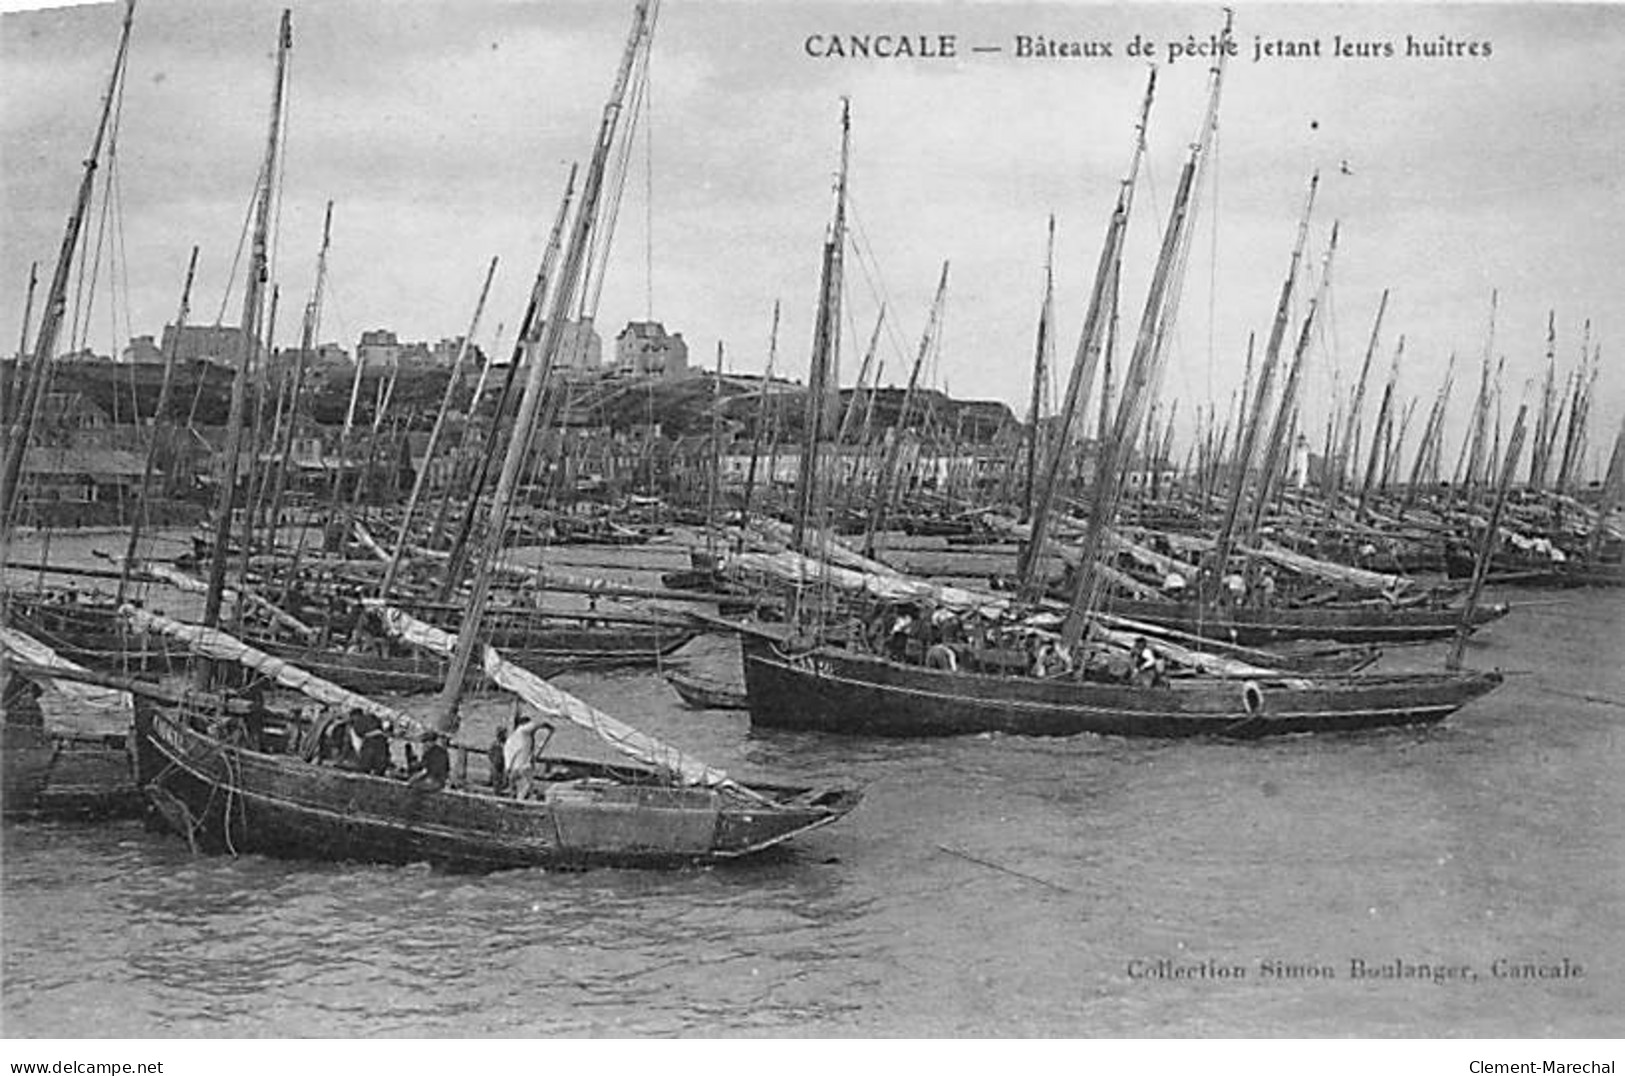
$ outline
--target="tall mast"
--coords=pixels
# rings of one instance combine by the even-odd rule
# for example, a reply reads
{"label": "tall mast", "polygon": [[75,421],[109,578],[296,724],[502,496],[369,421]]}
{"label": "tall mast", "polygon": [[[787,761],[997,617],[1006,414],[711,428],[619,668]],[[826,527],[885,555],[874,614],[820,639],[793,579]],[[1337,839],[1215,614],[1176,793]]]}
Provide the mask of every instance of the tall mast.
{"label": "tall mast", "polygon": [[1044,295],[1038,324],[1030,405],[1028,416],[1028,436],[1025,481],[1022,499],[1022,516],[1030,519],[1034,507],[1035,483],[1040,448],[1043,398],[1047,373],[1046,364],[1049,352],[1053,350],[1052,324],[1053,316],[1054,250],[1055,218],[1052,212],[1048,218]]}
{"label": "tall mast", "polygon": [[824,422],[830,372],[835,368],[839,339],[842,280],[846,224],[846,210],[850,139],[850,100],[842,98],[840,163],[833,220],[822,254],[820,292],[809,372],[804,418],[803,444],[799,471],[792,548],[804,553],[808,520],[814,509],[817,460]]}
{"label": "tall mast", "polygon": [[1105,345],[1100,358],[1101,372],[1100,397],[1098,408],[1097,443],[1105,440],[1112,428],[1112,404],[1114,396],[1114,362],[1117,354],[1120,323],[1121,289],[1121,273],[1114,273],[1111,284],[1110,307]]}
{"label": "tall mast", "polygon": [[1122,395],[1115,410],[1112,436],[1100,446],[1089,523],[1083,538],[1075,587],[1062,632],[1062,641],[1069,649],[1081,640],[1087,615],[1094,605],[1099,578],[1097,561],[1105,547],[1107,531],[1114,521],[1121,492],[1123,464],[1130,458],[1153,388],[1160,376],[1162,351],[1177,313],[1194,221],[1196,196],[1209,150],[1217,130],[1219,108],[1233,17],[1228,11],[1220,39],[1224,46],[1211,72],[1210,94],[1202,125],[1181,172],[1124,381]]}
{"label": "tall mast", "polygon": [[[1560,496],[1568,492],[1581,456],[1588,410],[1590,385],[1595,381],[1595,371],[1588,380],[1586,372],[1587,356],[1583,347],[1580,367],[1576,372],[1575,384],[1564,441],[1564,447],[1557,475],[1555,491]],[[1587,328],[1587,340],[1589,340],[1589,322]]]}
{"label": "tall mast", "polygon": [[722,388],[724,357],[724,342],[719,339],[717,344],[711,408],[711,422],[706,514],[706,539],[707,549],[714,557],[718,525],[717,514],[721,466],[721,428]]}
{"label": "tall mast", "polygon": [[1590,531],[1586,549],[1586,562],[1588,566],[1596,567],[1610,516],[1625,492],[1625,420],[1623,418],[1614,442],[1597,510],[1597,517]]}
{"label": "tall mast", "polygon": [[1040,574],[1047,537],[1050,513],[1064,463],[1071,454],[1071,429],[1078,413],[1086,407],[1088,388],[1101,352],[1101,344],[1109,317],[1110,296],[1114,293],[1128,220],[1132,209],[1139,169],[1145,153],[1148,119],[1156,84],[1156,68],[1151,69],[1140,112],[1129,168],[1120,187],[1101,250],[1089,304],[1063,402],[1051,432],[1048,459],[1043,481],[1036,493],[1029,541],[1018,566],[1020,585],[1029,596],[1042,589]]}
{"label": "tall mast", "polygon": [[629,37],[602,120],[558,280],[554,283],[548,317],[532,357],[523,394],[492,501],[482,552],[446,681],[430,719],[435,728],[451,732],[458,724],[458,707],[489,594],[490,568],[503,543],[514,490],[546,383],[585,265],[608,164],[634,63],[652,35],[651,0],[638,0]]}
{"label": "tall mast", "polygon": [[379,600],[387,601],[410,533],[410,529],[450,410],[450,404],[459,382],[463,366],[476,334],[498,263],[498,257],[492,257],[468,330],[460,344],[452,365],[445,392],[425,451],[424,462],[415,477],[414,486],[401,522],[396,544],[379,589]]}
{"label": "tall mast", "polygon": [[160,433],[169,430],[168,414],[173,384],[173,372],[183,332],[189,315],[190,299],[199,250],[195,245],[191,252],[175,323],[175,330],[165,354],[165,362],[158,400],[152,422],[152,435],[143,471],[138,500],[127,543],[116,595],[116,603],[122,606],[137,549],[143,521],[147,514],[147,504],[153,471],[160,447]]}
{"label": "tall mast", "polygon": [[1472,579],[1462,611],[1454,644],[1446,662],[1447,669],[1453,671],[1460,668],[1477,603],[1485,581],[1498,535],[1501,517],[1523,442],[1525,422],[1528,407],[1525,403],[1520,405],[1514,424],[1509,445],[1503,461],[1502,470]]}
{"label": "tall mast", "polygon": [[1437,456],[1437,446],[1442,436],[1443,417],[1453,381],[1455,354],[1451,352],[1443,382],[1426,420],[1408,481],[1406,491],[1399,508],[1399,514],[1401,519],[1414,502],[1419,490],[1420,483],[1428,472],[1429,465]]}
{"label": "tall mast", "polygon": [[1492,288],[1490,304],[1489,326],[1485,344],[1479,393],[1475,403],[1471,430],[1467,445],[1467,458],[1465,463],[1464,482],[1466,504],[1470,506],[1477,487],[1484,481],[1483,473],[1486,461],[1486,451],[1488,436],[1488,418],[1491,399],[1491,383],[1490,374],[1498,296],[1498,292]]}
{"label": "tall mast", "polygon": [[874,557],[876,534],[884,528],[900,457],[902,441],[907,431],[911,408],[924,362],[935,340],[941,317],[948,279],[949,263],[944,262],[928,319],[910,375],[885,460],[876,478],[876,487],[869,517],[864,546],[864,556]]}
{"label": "tall mast", "polygon": [[1552,410],[1554,399],[1556,357],[1555,352],[1555,310],[1551,310],[1548,317],[1546,358],[1547,366],[1541,398],[1541,406],[1533,435],[1528,483],[1531,491],[1539,491],[1544,484],[1550,447],[1549,431],[1552,425]]}
{"label": "tall mast", "polygon": [[1362,522],[1370,494],[1378,473],[1378,464],[1389,438],[1392,414],[1392,401],[1400,360],[1403,353],[1405,336],[1400,335],[1374,426],[1368,460],[1364,473],[1356,507],[1355,517],[1356,523]]}
{"label": "tall mast", "polygon": [[330,241],[333,203],[330,199],[325,209],[322,239],[317,261],[316,275],[311,297],[304,311],[300,344],[289,386],[288,401],[279,454],[279,460],[269,508],[269,518],[273,536],[279,523],[281,507],[286,488],[288,470],[298,425],[298,409],[305,371],[318,329]]}
{"label": "tall mast", "polygon": [[[510,407],[517,374],[529,356],[534,356],[542,328],[541,320],[548,287],[554,276],[574,195],[578,166],[572,163],[544,252],[521,321],[491,420],[485,434],[483,450],[478,457],[471,485],[466,492],[466,502],[451,549],[439,597],[447,602],[460,582],[468,543],[491,466],[496,458],[504,419]],[[483,376],[471,407],[470,415],[477,409],[484,382]]]}
{"label": "tall mast", "polygon": [[291,46],[291,12],[285,8],[280,19],[275,75],[265,157],[258,180],[250,265],[245,284],[238,369],[233,384],[216,508],[213,549],[202,623],[207,628],[218,627],[227,559],[227,547],[242,438],[242,428],[247,384],[255,364],[263,294],[268,275],[268,237],[286,80],[287,57]]}
{"label": "tall mast", "polygon": [[834,442],[837,448],[847,443],[851,436],[856,423],[856,413],[859,409],[861,400],[872,369],[880,335],[885,320],[885,306],[882,304],[862,359],[854,386],[851,400],[846,408],[842,410],[841,422]]}
{"label": "tall mast", "polygon": [[[271,356],[275,354],[275,332],[279,305],[280,289],[278,285],[271,285],[269,311],[263,336],[263,357],[258,371],[252,371],[250,376],[256,381],[254,412],[250,422],[246,453],[251,461],[249,473],[244,481],[239,578],[247,582],[254,547],[254,519],[259,497],[263,490],[263,470],[258,464],[261,453]],[[238,603],[235,609],[235,630],[241,632],[246,603]],[[274,550],[275,527],[271,531],[271,546]]]}
{"label": "tall mast", "polygon": [[10,533],[20,489],[22,466],[45,389],[46,373],[52,360],[66,309],[67,290],[74,257],[93,192],[94,179],[126,66],[136,0],[127,0],[114,66],[103,99],[101,113],[68,220],[41,316],[27,381],[22,378],[21,360],[14,381],[22,387],[16,395],[17,416],[9,435],[3,469],[0,473],[0,532]]}
{"label": "tall mast", "polygon": [[1402,413],[1397,432],[1389,446],[1385,446],[1383,463],[1378,484],[1379,492],[1386,494],[1391,490],[1403,452],[1408,432],[1418,401],[1415,397],[1408,400]]}
{"label": "tall mast", "polygon": [[[776,354],[778,329],[780,314],[780,303],[775,299],[773,310],[768,356],[764,372],[762,394],[759,401],[752,447],[752,453],[746,477],[742,501],[738,549],[743,548],[756,481],[761,444],[768,421],[769,407]],[[771,487],[772,474],[770,469],[769,482]]]}
{"label": "tall mast", "polygon": [[1339,226],[1334,222],[1318,288],[1309,305],[1283,388],[1260,474],[1260,486],[1253,506],[1247,533],[1249,539],[1255,538],[1260,528],[1271,490],[1271,486],[1288,457],[1288,450],[1293,440],[1293,431],[1289,428],[1297,419],[1297,396],[1302,368],[1311,338],[1312,330],[1320,301],[1329,289],[1332,263],[1336,250]]}
{"label": "tall mast", "polygon": [[[1283,282],[1259,374],[1252,406],[1239,431],[1231,487],[1213,555],[1213,569],[1210,573],[1208,597],[1216,589],[1223,575],[1234,545],[1235,534],[1247,488],[1259,431],[1269,400],[1275,372],[1290,316],[1290,306],[1305,245],[1319,178],[1317,172],[1312,175],[1289,264],[1288,272]],[[1261,501],[1265,493],[1261,487],[1257,495]]]}
{"label": "tall mast", "polygon": [[1389,289],[1383,289],[1358,379],[1345,420],[1341,436],[1328,460],[1333,478],[1332,494],[1335,494],[1345,477],[1353,478],[1347,471],[1350,458],[1357,462],[1359,421],[1373,357],[1376,351],[1381,327],[1389,297]]}
{"label": "tall mast", "polygon": [[0,379],[0,423],[9,411],[11,397],[21,390],[26,366],[25,357],[28,347],[29,332],[38,281],[38,261],[30,263],[29,277],[19,341],[14,368],[9,378]]}

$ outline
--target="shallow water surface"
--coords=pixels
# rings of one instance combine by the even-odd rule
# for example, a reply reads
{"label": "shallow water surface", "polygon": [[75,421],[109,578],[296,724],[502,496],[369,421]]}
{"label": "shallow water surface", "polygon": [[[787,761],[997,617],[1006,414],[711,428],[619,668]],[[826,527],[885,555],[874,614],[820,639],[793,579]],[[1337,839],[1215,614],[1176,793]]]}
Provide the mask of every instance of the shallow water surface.
{"label": "shallow water surface", "polygon": [[[1625,755],[1617,729],[1625,713],[1625,593],[1577,591],[1495,595],[1529,603],[1482,633],[1468,650],[1468,664],[1509,670],[1508,683],[1435,729],[1238,744],[980,736],[918,743],[752,732],[743,713],[687,711],[654,671],[560,678],[581,697],[742,776],[865,785],[865,803],[844,821],[749,863],[667,872],[442,874],[426,869],[193,857],[180,840],[133,825],[17,825],[4,831],[3,1031],[10,1036],[706,1034],[735,1035],[1618,1035],[1625,1027]],[[708,636],[678,654],[696,672],[737,678],[737,645]],[[1351,978],[1354,962],[1467,969],[1446,978]],[[507,706],[494,698],[473,706],[465,738],[482,743]],[[1565,957],[1580,976],[1523,980],[1495,975],[1509,963],[1560,967]],[[1395,650],[1383,667],[1440,667],[1442,647]]]}

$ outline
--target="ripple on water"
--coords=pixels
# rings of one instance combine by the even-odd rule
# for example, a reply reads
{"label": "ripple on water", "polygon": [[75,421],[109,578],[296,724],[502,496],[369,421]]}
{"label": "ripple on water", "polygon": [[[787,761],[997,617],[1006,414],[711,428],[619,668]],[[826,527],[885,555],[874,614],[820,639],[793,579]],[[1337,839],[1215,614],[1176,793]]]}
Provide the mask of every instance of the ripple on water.
{"label": "ripple on water", "polygon": [[[1231,744],[983,736],[920,743],[752,731],[744,714],[688,711],[651,671],[567,680],[589,700],[721,766],[796,782],[864,784],[865,803],[845,821],[754,862],[669,872],[508,872],[472,878],[415,867],[297,864],[252,857],[192,858],[183,842],[134,827],[8,826],[0,907],[5,1029],[8,1035],[585,1035],[1026,1034],[1589,1035],[1614,1033],[1625,992],[1625,762],[1614,707],[1575,696],[1625,698],[1625,667],[1616,660],[1624,595],[1581,592],[1496,622],[1468,661],[1528,669],[1436,730]],[[1130,978],[1129,960],[1329,962],[1343,972],[1350,957],[1487,963],[1500,957],[1580,959],[1589,976],[1567,984],[1320,984],[1157,982]],[[679,655],[710,675],[738,677],[737,648],[704,639]],[[470,706],[467,736],[483,741],[510,708],[484,696]],[[1443,648],[1424,646],[1384,660],[1437,669]]]}

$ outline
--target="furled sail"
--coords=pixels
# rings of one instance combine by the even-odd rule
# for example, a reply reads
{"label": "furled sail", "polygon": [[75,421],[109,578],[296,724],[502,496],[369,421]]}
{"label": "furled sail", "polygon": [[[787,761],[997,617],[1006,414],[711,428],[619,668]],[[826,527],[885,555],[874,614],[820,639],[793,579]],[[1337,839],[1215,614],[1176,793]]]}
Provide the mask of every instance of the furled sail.
{"label": "furled sail", "polygon": [[[759,795],[741,786],[724,773],[645,733],[639,731],[556,688],[538,676],[504,659],[494,647],[484,646],[483,667],[488,677],[502,688],[514,694],[545,715],[562,718],[592,731],[607,743],[632,758],[672,774],[687,783],[721,789],[752,798]],[[456,638],[397,609],[371,599],[366,604],[381,615],[390,633],[412,644],[444,655],[451,655],[456,645]]]}
{"label": "furled sail", "polygon": [[[306,639],[314,639],[318,633],[315,629],[303,623],[264,598],[251,592],[242,592],[227,586],[223,592],[230,598],[244,600],[265,612],[273,620],[293,630]],[[138,568],[149,577],[168,584],[179,590],[192,593],[204,593],[207,588],[205,583],[170,566],[156,562],[139,562]]]}
{"label": "furled sail", "polygon": [[801,554],[786,550],[775,554],[749,552],[732,554],[725,559],[725,564],[746,571],[753,571],[775,576],[793,584],[810,586],[824,582],[843,590],[866,593],[880,599],[894,601],[926,601],[956,611],[977,611],[989,616],[1001,616],[1011,608],[1008,599],[957,587],[945,586],[906,577],[896,573],[867,572],[825,564]]}
{"label": "furled sail", "polygon": [[[48,646],[20,631],[0,626],[0,648],[6,656],[36,667],[59,669],[66,673],[87,672],[83,667],[61,657]],[[109,710],[127,713],[132,710],[131,696],[126,692],[67,679],[50,679],[47,685],[79,705],[100,710]]]}
{"label": "furled sail", "polygon": [[[960,613],[974,612],[992,619],[1009,619],[1016,615],[1008,599],[957,587],[944,586],[895,574],[887,576],[824,565],[800,554],[787,551],[776,554],[744,553],[731,555],[726,562],[741,569],[775,575],[792,583],[807,585],[824,581],[837,588],[895,602],[908,601],[925,602]],[[1145,643],[1168,660],[1213,676],[1244,677],[1279,675],[1278,671],[1231,658],[1206,653],[1174,643],[1147,626]],[[1115,617],[1103,619],[1120,630],[1101,629],[1099,641],[1126,648],[1132,645],[1139,624]],[[1055,624],[1053,614],[1040,614],[1022,621],[1022,625],[1047,635],[1046,623]]]}
{"label": "furled sail", "polygon": [[185,623],[127,604],[119,612],[138,630],[158,633],[182,641],[195,653],[214,660],[234,662],[254,670],[282,685],[325,705],[365,711],[377,717],[391,733],[420,736],[427,731],[417,720],[404,713],[338,686],[286,661],[263,652],[222,631]]}

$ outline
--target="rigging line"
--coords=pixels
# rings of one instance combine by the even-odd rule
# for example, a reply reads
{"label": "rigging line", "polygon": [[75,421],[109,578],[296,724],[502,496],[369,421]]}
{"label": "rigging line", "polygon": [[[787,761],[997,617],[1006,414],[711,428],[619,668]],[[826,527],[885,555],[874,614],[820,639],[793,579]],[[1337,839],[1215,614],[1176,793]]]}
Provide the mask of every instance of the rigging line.
{"label": "rigging line", "polygon": [[1207,168],[1211,176],[1211,196],[1212,210],[1210,215],[1209,290],[1206,378],[1206,395],[1209,406],[1213,404],[1213,368],[1216,352],[1215,343],[1217,296],[1217,268],[1219,244],[1220,198],[1219,165],[1220,131],[1216,126],[1211,136]]}
{"label": "rigging line", "polygon": [[[88,229],[81,233],[76,254],[74,299],[72,305],[73,315],[67,336],[68,354],[77,353],[80,347],[79,341],[81,334],[80,319],[86,315],[85,302],[85,277],[89,268],[91,241],[91,234]],[[49,377],[54,367],[54,361],[41,374],[47,378],[41,391],[48,391],[50,383]],[[56,356],[48,356],[49,360],[55,360]]]}
{"label": "rigging line", "polygon": [[[643,100],[647,85],[650,54],[649,35],[645,34],[624,111],[626,115],[626,129],[611,166],[611,179],[609,185],[614,194],[607,203],[607,215],[592,221],[587,262],[589,278],[584,280],[577,309],[578,318],[596,315],[607,271],[608,258],[624,196],[624,192],[643,108]],[[586,298],[590,287],[590,303]]]}
{"label": "rigging line", "polygon": [[[124,332],[120,334],[115,323],[113,345],[116,349],[118,339],[134,340],[133,307],[130,298],[130,263],[125,209],[126,200],[123,192],[122,169],[117,168],[114,175],[114,233],[117,243],[117,273],[119,282],[115,290],[116,299],[120,304],[124,322]],[[119,354],[115,351],[114,358]]]}
{"label": "rigging line", "polygon": [[[876,259],[853,194],[849,189],[847,197],[849,233],[860,270],[870,288],[871,297],[889,310],[900,309],[892,300]],[[884,334],[893,347],[895,356],[906,365],[910,362],[911,348],[901,334],[902,328],[897,317],[887,317],[884,327]]]}
{"label": "rigging line", "polygon": [[[118,199],[117,174],[110,157],[106,177],[105,195],[109,222],[107,283],[108,287],[108,307],[109,357],[116,363],[119,357],[118,340],[120,259],[121,251],[120,207]],[[115,401],[118,388],[116,377],[114,383]],[[127,271],[123,277],[127,285]],[[87,342],[89,333],[87,320]],[[138,421],[138,412],[134,417]]]}
{"label": "rigging line", "polygon": [[649,66],[652,59],[652,49],[647,49],[644,67],[644,102],[643,111],[647,120],[644,124],[645,175],[645,262],[646,320],[653,320],[653,201],[654,189],[653,148],[652,81],[649,76]]}
{"label": "rigging line", "polygon": [[250,230],[254,210],[258,195],[259,184],[264,168],[263,163],[256,172],[254,188],[246,207],[237,245],[223,289],[220,306],[212,324],[216,327],[223,326],[228,306],[231,292]]}
{"label": "rigging line", "polygon": [[[285,202],[285,191],[292,96],[287,90],[292,81],[292,69],[296,57],[291,48],[285,57],[282,87],[284,92],[280,95],[281,111],[278,124],[280,132],[277,149],[277,167],[273,192],[275,204],[267,262],[267,278],[274,281],[278,275],[282,212]],[[267,353],[260,360],[268,367],[272,342],[266,339],[263,343]]]}
{"label": "rigging line", "polygon": [[[341,328],[349,323],[343,311],[335,279],[340,274],[335,273],[333,263],[334,259],[330,258],[326,274],[323,279],[322,316],[323,320],[335,323]],[[335,329],[335,340],[348,333],[339,334]],[[318,353],[321,347],[319,340],[316,345]],[[358,355],[355,360],[359,361]]]}
{"label": "rigging line", "polygon": [[[117,143],[122,109],[124,83],[121,78],[119,89],[115,97],[114,116],[107,151],[107,161],[103,179],[103,218],[107,233],[107,278],[109,293],[109,305],[110,357],[116,362],[118,355],[118,286],[121,227],[121,217],[118,195]],[[86,346],[90,333],[90,310],[86,309],[84,330]],[[117,393],[116,379],[113,388]]]}
{"label": "rigging line", "polygon": [[[96,234],[94,261],[87,266],[87,259],[81,256],[75,299],[75,313],[69,339],[72,352],[86,350],[94,304],[95,289],[100,278],[101,259],[112,210],[112,188],[114,176],[118,137],[121,127],[123,97],[126,80],[122,70],[118,77],[117,89],[113,91],[113,104],[105,153],[106,165],[103,176],[103,192]],[[85,277],[87,267],[91,273],[87,288]],[[112,272],[110,264],[109,275],[111,280]]]}
{"label": "rigging line", "polygon": [[[96,231],[94,255],[81,261],[79,285],[75,299],[76,307],[73,332],[69,334],[73,353],[87,351],[96,291],[101,275],[103,254],[109,243],[108,235],[112,208],[111,186],[113,175],[111,164],[116,143],[116,128],[108,140],[108,166],[104,172],[102,198]],[[89,275],[88,285],[83,274],[88,269]],[[107,254],[110,264],[112,256],[110,249]],[[113,273],[109,264],[109,279]]]}

